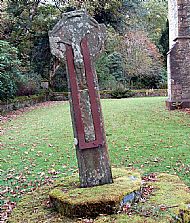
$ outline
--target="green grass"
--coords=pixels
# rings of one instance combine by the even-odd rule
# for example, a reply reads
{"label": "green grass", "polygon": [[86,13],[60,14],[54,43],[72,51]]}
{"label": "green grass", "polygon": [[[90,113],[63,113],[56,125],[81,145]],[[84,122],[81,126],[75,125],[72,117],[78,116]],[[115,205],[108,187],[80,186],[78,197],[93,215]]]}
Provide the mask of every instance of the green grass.
{"label": "green grass", "polygon": [[190,136],[189,128],[190,124],[190,117],[187,113],[176,111],[169,111],[165,109],[165,98],[133,98],[135,99],[109,101],[105,101],[104,105],[106,129],[109,136],[108,141],[112,163],[118,165],[131,166],[141,168],[146,172],[157,172],[166,171],[172,173],[177,173],[185,179],[190,186],[189,170],[190,156],[189,152],[190,142],[189,140]]}
{"label": "green grass", "polygon": [[[29,194],[24,196],[13,211],[7,223],[24,223],[22,222],[32,223],[36,222],[41,223],[50,222],[63,223],[78,223],[91,222],[91,220],[78,218],[73,219],[73,215],[77,215],[79,217],[80,214],[89,216],[90,215],[95,217],[97,213],[112,212],[111,207],[118,209],[118,205],[124,196],[134,190],[139,190],[141,185],[141,178],[140,173],[133,170],[126,170],[130,168],[113,168],[113,173],[114,183],[100,186],[101,187],[81,188],[77,188],[79,184],[79,180],[77,174],[73,176],[61,178],[53,183],[52,185],[42,187]],[[118,214],[96,216],[98,217],[92,222],[101,223],[130,223],[149,223],[169,223],[190,222],[190,212],[189,208],[190,194],[188,188],[177,176],[165,173],[161,173],[154,176],[153,178],[157,181],[146,181],[146,183],[142,186],[147,189],[153,188],[152,192],[147,197],[147,192],[143,193],[144,201],[140,201],[137,203],[132,203],[131,208],[125,209]],[[54,203],[57,208],[57,210],[48,205],[49,201],[48,195],[55,198]],[[131,174],[136,176],[138,180],[132,183],[128,181]],[[68,219],[65,215],[72,216]],[[109,209],[104,209],[109,206]]]}
{"label": "green grass", "polygon": [[[165,98],[159,97],[153,98],[137,98],[114,100],[102,100],[103,111],[110,157],[113,166],[129,166],[141,169],[146,173],[153,172],[167,172],[179,175],[189,187],[190,185],[190,178],[189,174],[190,168],[190,155],[189,151],[190,145],[190,115],[184,112],[176,111],[167,111],[165,108]],[[16,200],[30,188],[34,188],[43,183],[47,183],[50,179],[66,175],[70,175],[77,170],[77,165],[73,143],[73,136],[69,109],[69,105],[66,101],[52,106],[38,108],[27,113],[3,125],[5,132],[0,138],[0,191],[4,191],[8,185],[8,192],[4,193],[0,200],[12,198]]]}

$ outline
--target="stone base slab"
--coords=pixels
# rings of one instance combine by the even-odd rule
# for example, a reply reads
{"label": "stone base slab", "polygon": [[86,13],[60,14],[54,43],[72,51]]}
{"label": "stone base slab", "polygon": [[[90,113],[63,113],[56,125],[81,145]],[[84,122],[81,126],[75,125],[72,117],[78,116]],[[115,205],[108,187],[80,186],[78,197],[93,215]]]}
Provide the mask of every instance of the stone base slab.
{"label": "stone base slab", "polygon": [[96,217],[102,214],[110,215],[111,214],[117,213],[124,202],[124,199],[129,199],[131,203],[135,201],[140,194],[141,184],[141,178],[140,173],[134,171],[134,172],[124,169],[118,169],[115,175],[114,179],[114,183],[110,184],[107,184],[99,186],[87,188],[72,187],[68,190],[65,191],[61,188],[56,188],[51,191],[49,195],[50,196],[50,200],[56,210],[63,215],[70,218]]}
{"label": "stone base slab", "polygon": [[190,99],[178,100],[168,100],[170,99],[166,100],[166,107],[170,110],[181,109],[186,108],[190,108]]}
{"label": "stone base slab", "polygon": [[[176,175],[172,175],[165,173],[156,174],[155,181],[144,182],[145,186],[153,187],[153,191],[145,202],[139,202],[136,210],[139,211],[130,215],[125,213],[112,215],[100,216],[92,221],[95,223],[144,223],[167,223],[171,222],[180,223],[190,223],[190,191],[188,186]],[[51,208],[47,208],[46,204],[47,202],[49,191],[55,188],[61,188],[63,193],[67,194],[67,190],[79,186],[78,175],[70,177],[66,177],[59,179],[52,185],[42,187],[23,197],[14,209],[8,220],[9,223],[21,223],[25,222],[30,223],[45,223],[49,222],[54,223],[77,223],[92,222],[89,220],[68,218],[60,214]],[[113,169],[114,182],[116,178],[122,177],[124,171],[121,172],[116,169]],[[134,170],[131,172],[127,171],[133,176]],[[75,200],[75,195],[73,193],[73,200]],[[91,200],[95,195],[91,194]],[[103,186],[99,186],[95,188],[100,188]],[[108,197],[108,190],[106,195]],[[147,212],[149,215],[145,215]],[[133,178],[130,177],[131,181]]]}

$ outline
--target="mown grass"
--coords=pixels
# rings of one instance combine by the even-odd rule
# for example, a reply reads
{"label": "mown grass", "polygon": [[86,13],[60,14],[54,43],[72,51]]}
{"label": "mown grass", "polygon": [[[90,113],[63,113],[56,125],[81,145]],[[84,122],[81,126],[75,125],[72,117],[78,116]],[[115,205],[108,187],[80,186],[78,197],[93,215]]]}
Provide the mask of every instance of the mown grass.
{"label": "mown grass", "polygon": [[[184,112],[176,111],[167,111],[165,108],[165,98],[161,97],[156,97],[152,98],[137,98],[114,100],[102,100],[103,111],[110,157],[113,166],[129,166],[141,169],[146,173],[153,172],[167,172],[179,175],[190,187],[190,155],[189,151],[190,145],[190,115]],[[34,188],[48,182],[49,179],[69,175],[77,171],[77,165],[73,143],[73,138],[69,107],[68,102],[65,102],[46,107],[41,107],[31,111],[3,125],[5,132],[0,137],[0,191],[8,191],[1,196],[1,205],[4,199],[11,199],[16,200],[30,188]]]}

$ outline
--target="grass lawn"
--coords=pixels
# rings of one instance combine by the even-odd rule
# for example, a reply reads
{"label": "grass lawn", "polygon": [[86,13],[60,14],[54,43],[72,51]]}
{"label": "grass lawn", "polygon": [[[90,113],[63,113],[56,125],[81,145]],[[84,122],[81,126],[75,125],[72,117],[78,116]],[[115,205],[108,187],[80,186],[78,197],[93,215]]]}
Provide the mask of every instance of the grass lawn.
{"label": "grass lawn", "polygon": [[[102,104],[110,156],[112,165],[117,166],[133,167],[143,170],[144,173],[155,172],[167,172],[179,175],[189,187],[190,184],[190,115],[184,112],[176,111],[167,111],[165,108],[165,98],[161,97],[156,97],[152,98],[135,98],[115,100],[102,100]],[[52,179],[66,175],[70,175],[77,171],[77,165],[73,143],[73,138],[69,107],[68,102],[62,102],[47,106],[41,106],[10,121],[3,124],[4,134],[0,136],[0,206],[6,200],[17,201],[21,195],[43,184],[51,183]]]}

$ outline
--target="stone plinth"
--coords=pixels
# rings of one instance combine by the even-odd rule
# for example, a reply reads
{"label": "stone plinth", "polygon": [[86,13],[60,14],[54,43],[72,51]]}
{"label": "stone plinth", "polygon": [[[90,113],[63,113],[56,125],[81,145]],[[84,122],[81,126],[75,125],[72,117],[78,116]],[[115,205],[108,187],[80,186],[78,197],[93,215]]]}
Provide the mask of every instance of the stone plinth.
{"label": "stone plinth", "polygon": [[[113,214],[119,211],[122,200],[125,196],[131,194],[132,199],[138,196],[141,186],[141,178],[139,172],[134,172],[128,171],[124,169],[118,169],[116,174],[114,178],[114,183],[106,185],[98,186],[90,188],[78,188],[74,185],[68,190],[64,190],[61,188],[56,188],[50,192],[50,199],[55,209],[63,215],[70,218],[91,217],[96,217],[102,214]],[[133,202],[133,200],[130,201]]]}
{"label": "stone plinth", "polygon": [[[95,223],[138,223],[166,223],[171,222],[182,223],[180,222],[189,223],[190,221],[190,194],[188,186],[177,176],[164,173],[158,174],[155,182],[148,182],[142,187],[147,186],[153,186],[153,192],[148,198],[147,202],[139,202],[137,206],[135,206],[137,211],[143,210],[143,212],[134,213],[130,215],[123,213],[105,216],[100,216],[92,221]],[[65,223],[84,223],[84,218],[83,220],[75,219],[68,218],[60,214],[53,209],[47,207],[48,201],[48,195],[50,190],[53,190],[53,188],[60,188],[64,191],[70,190],[71,188],[79,186],[79,181],[77,180],[78,176],[72,176],[57,180],[53,185],[49,186],[42,187],[23,197],[14,209],[11,215],[8,220],[9,223],[21,223],[25,222],[30,223],[38,222]],[[123,177],[122,176],[123,171],[113,169],[113,178]],[[143,213],[149,213],[149,216],[144,216]],[[103,186],[99,186],[96,188],[100,188]],[[91,198],[93,195],[91,193]]]}

